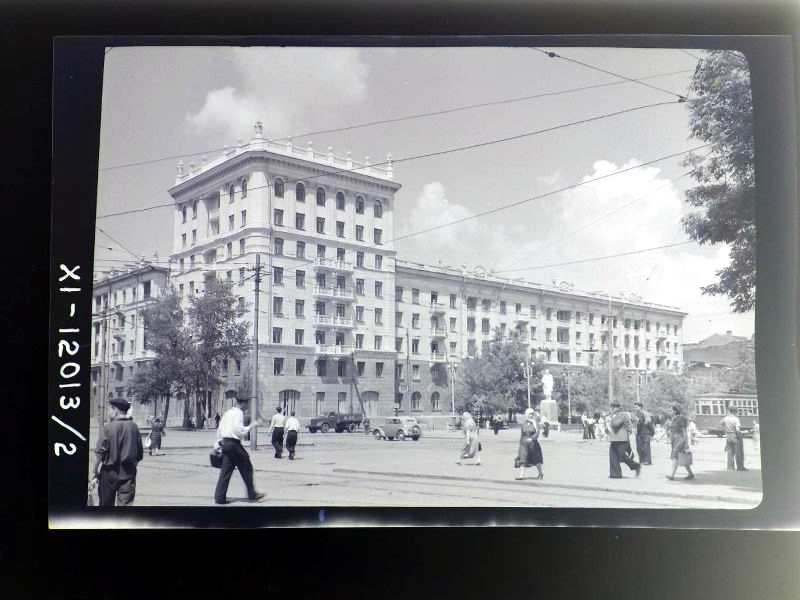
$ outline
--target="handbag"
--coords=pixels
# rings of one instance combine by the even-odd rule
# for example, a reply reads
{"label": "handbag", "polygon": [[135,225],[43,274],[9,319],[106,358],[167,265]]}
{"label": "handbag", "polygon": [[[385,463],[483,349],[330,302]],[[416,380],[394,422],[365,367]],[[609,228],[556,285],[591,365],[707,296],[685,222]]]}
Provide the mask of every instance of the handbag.
{"label": "handbag", "polygon": [[223,456],[222,451],[220,447],[216,447],[211,450],[209,455],[210,463],[212,467],[217,468],[221,468],[223,460]]}
{"label": "handbag", "polygon": [[152,444],[152,440],[150,436],[151,435],[148,435],[145,440],[144,442],[144,446],[147,450],[148,449],[150,448]]}
{"label": "handbag", "polygon": [[686,467],[687,466],[691,466],[693,462],[692,451],[685,452],[678,452],[678,465]]}

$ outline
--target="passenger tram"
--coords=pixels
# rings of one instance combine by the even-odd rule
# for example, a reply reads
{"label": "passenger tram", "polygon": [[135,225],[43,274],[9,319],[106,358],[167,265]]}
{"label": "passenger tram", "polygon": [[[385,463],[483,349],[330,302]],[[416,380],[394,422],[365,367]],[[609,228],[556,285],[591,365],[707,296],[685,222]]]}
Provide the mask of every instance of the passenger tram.
{"label": "passenger tram", "polygon": [[727,414],[727,410],[729,406],[735,407],[741,424],[742,432],[752,433],[754,421],[758,421],[758,401],[756,395],[748,394],[714,393],[708,393],[695,397],[695,422],[699,430],[721,437],[725,434],[720,426],[720,422]]}

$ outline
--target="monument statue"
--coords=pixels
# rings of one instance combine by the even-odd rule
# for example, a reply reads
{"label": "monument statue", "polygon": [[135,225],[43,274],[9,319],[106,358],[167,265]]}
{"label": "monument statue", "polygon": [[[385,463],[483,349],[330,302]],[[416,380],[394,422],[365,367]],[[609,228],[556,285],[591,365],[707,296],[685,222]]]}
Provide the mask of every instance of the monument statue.
{"label": "monument statue", "polygon": [[553,376],[550,374],[549,370],[545,370],[542,378],[543,392],[546,400],[548,401],[552,400],[552,393],[554,384],[553,380]]}

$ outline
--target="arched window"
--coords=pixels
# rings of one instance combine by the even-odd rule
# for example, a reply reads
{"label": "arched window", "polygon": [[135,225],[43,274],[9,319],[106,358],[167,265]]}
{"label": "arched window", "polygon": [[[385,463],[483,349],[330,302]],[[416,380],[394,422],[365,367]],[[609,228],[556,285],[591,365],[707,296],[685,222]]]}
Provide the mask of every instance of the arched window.
{"label": "arched window", "polygon": [[381,218],[382,216],[382,205],[380,201],[379,200],[375,200],[373,207],[374,207],[374,217],[377,218]]}
{"label": "arched window", "polygon": [[229,203],[233,203],[234,202],[235,194],[235,189],[234,185],[230,185],[228,192],[229,194]]}
{"label": "arched window", "polygon": [[296,184],[296,189],[295,193],[297,202],[305,202],[305,186],[301,183]]}
{"label": "arched window", "polygon": [[412,394],[411,403],[411,411],[421,411],[421,393],[417,391]]}
{"label": "arched window", "polygon": [[283,407],[284,414],[288,415],[288,413],[296,410],[296,406],[300,397],[300,392],[296,390],[283,390],[279,392],[279,406]]}
{"label": "arched window", "polygon": [[437,392],[433,392],[431,396],[431,410],[434,411],[440,411],[440,394]]}
{"label": "arched window", "polygon": [[363,197],[357,195],[356,200],[356,213],[359,214],[363,214],[364,212],[364,201]]}
{"label": "arched window", "polygon": [[316,204],[319,206],[325,206],[326,201],[326,197],[324,188],[318,187],[316,191]]}
{"label": "arched window", "polygon": [[344,192],[337,192],[336,197],[336,206],[338,210],[344,210],[345,208],[345,197],[343,193]]}
{"label": "arched window", "polygon": [[282,179],[278,178],[274,180],[274,196],[278,198],[284,198],[284,183]]}
{"label": "arched window", "polygon": [[241,185],[241,195],[244,199],[247,195],[247,180],[243,178]]}

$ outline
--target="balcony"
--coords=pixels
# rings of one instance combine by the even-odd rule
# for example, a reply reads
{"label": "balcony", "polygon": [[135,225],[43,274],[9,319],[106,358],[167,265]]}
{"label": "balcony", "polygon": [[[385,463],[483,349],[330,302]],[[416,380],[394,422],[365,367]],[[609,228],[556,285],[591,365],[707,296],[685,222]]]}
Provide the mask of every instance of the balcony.
{"label": "balcony", "polygon": [[429,358],[430,362],[435,362],[437,363],[442,362],[446,362],[447,358],[446,357],[446,353],[442,352],[432,352]]}
{"label": "balcony", "polygon": [[431,327],[430,332],[431,337],[438,338],[442,338],[446,337],[447,333],[446,332],[446,328],[442,327]]}
{"label": "balcony", "polygon": [[124,326],[118,326],[116,327],[112,327],[111,330],[111,335],[116,338],[124,338],[125,336],[125,330]]}
{"label": "balcony", "polygon": [[517,323],[528,323],[530,320],[530,316],[523,312],[519,312],[521,313],[516,313],[514,317],[514,322]]}
{"label": "balcony", "polygon": [[316,257],[313,263],[313,269],[317,271],[328,271],[350,273],[354,273],[354,268],[353,263],[330,258]]}
{"label": "balcony", "polygon": [[315,285],[313,289],[313,294],[315,297],[336,299],[348,300],[353,301],[353,292],[347,288],[327,287]]}
{"label": "balcony", "polygon": [[315,355],[320,356],[350,356],[353,352],[353,346],[337,345],[331,345],[317,344],[315,347]]}
{"label": "balcony", "polygon": [[430,302],[430,310],[431,314],[444,314],[446,310],[445,304],[437,302]]}
{"label": "balcony", "polygon": [[558,340],[557,343],[557,347],[561,349],[568,349],[571,347],[571,343],[569,339],[565,339],[567,340]]}
{"label": "balcony", "polygon": [[666,334],[666,330],[663,328],[659,329],[655,332],[655,337],[658,339],[664,339],[667,337]]}
{"label": "balcony", "polygon": [[571,320],[569,319],[557,319],[557,325],[561,327],[569,327],[571,324]]}

